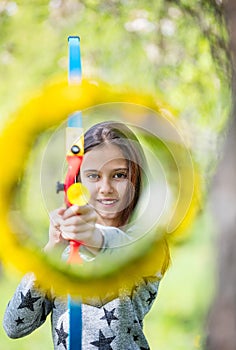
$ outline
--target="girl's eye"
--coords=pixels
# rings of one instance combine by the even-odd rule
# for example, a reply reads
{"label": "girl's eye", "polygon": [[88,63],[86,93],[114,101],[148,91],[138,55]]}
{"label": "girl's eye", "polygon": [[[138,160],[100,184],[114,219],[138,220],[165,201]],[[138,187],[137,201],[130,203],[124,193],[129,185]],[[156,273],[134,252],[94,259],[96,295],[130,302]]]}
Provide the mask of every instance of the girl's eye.
{"label": "girl's eye", "polygon": [[99,174],[95,173],[90,173],[92,174],[88,174],[87,177],[89,179],[93,181],[100,179],[99,178]]}
{"label": "girl's eye", "polygon": [[125,172],[126,173],[122,172],[121,172],[114,174],[114,178],[117,179],[126,179],[127,177],[127,173]]}

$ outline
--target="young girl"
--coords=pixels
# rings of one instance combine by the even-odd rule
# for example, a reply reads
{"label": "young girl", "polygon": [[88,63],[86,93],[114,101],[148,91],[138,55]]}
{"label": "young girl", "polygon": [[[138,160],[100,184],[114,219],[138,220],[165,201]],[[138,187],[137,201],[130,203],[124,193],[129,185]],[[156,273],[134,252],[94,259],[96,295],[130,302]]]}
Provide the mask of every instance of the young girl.
{"label": "young girl", "polygon": [[[82,164],[78,176],[80,181],[89,189],[91,197],[88,205],[82,207],[74,206],[67,208],[60,208],[51,213],[49,237],[45,250],[48,254],[57,246],[71,240],[83,241],[80,251],[81,257],[86,260],[95,259],[98,254],[111,253],[120,246],[132,242],[132,238],[124,231],[138,202],[142,188],[145,159],[141,146],[133,132],[122,123],[112,122],[104,122],[94,126],[87,131],[84,138],[85,152]],[[168,246],[166,252],[166,260],[162,270],[157,272],[156,276],[144,276],[143,283],[134,286],[132,292],[128,295],[106,300],[97,299],[89,304],[82,304],[82,350],[103,349],[124,350],[149,349],[147,341],[143,332],[143,321],[144,317],[150,309],[156,297],[160,279],[164,272],[169,261]],[[4,328],[9,337],[18,338],[29,334],[44,323],[47,316],[51,313],[54,348],[59,350],[68,349],[69,319],[67,301],[60,297],[53,297],[39,289],[33,274],[28,274],[23,278],[6,310],[4,318]],[[68,255],[69,246],[65,249],[64,256]]]}

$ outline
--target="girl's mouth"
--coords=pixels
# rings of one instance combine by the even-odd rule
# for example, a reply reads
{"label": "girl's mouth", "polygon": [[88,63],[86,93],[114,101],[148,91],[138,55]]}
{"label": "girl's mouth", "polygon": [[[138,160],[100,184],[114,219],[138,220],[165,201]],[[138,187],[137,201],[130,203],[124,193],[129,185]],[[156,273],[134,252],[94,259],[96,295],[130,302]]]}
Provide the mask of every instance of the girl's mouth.
{"label": "girl's mouth", "polygon": [[116,199],[98,199],[97,201],[103,205],[112,205],[117,203],[119,201]]}

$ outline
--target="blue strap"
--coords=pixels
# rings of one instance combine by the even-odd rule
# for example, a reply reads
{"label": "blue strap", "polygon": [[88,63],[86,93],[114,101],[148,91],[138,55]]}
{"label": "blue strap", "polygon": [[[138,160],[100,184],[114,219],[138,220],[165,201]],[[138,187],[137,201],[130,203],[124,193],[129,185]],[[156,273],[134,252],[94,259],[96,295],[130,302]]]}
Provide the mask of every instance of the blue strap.
{"label": "blue strap", "polygon": [[69,342],[69,349],[67,350],[81,350],[82,348],[82,308],[80,303],[73,300],[72,300],[70,296],[68,296],[68,300],[69,320],[69,338],[68,336]]}

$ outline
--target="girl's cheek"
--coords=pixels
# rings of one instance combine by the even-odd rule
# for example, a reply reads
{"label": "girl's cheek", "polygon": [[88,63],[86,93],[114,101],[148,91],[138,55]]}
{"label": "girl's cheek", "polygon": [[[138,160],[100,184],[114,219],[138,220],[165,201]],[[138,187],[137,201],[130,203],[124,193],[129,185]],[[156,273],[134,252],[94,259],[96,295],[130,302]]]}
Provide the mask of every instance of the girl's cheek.
{"label": "girl's cheek", "polygon": [[92,198],[96,195],[97,191],[96,185],[94,184],[95,185],[91,185],[89,182],[86,186],[86,183],[85,185],[89,191],[90,195],[91,199]]}
{"label": "girl's cheek", "polygon": [[126,181],[123,182],[119,183],[118,183],[116,188],[119,193],[123,195],[128,193],[127,192],[127,191],[131,191],[131,190],[133,186],[132,184]]}
{"label": "girl's cheek", "polygon": [[84,186],[88,188],[87,189],[91,190],[91,189],[93,185],[93,183],[92,185],[90,181],[87,181],[89,180],[85,177],[86,178],[82,177],[81,176],[81,181]]}
{"label": "girl's cheek", "polygon": [[127,183],[122,185],[124,186],[120,187],[119,192],[123,200],[126,204],[126,206],[129,206],[131,203],[134,197],[135,193],[135,189],[134,185],[131,182]]}

